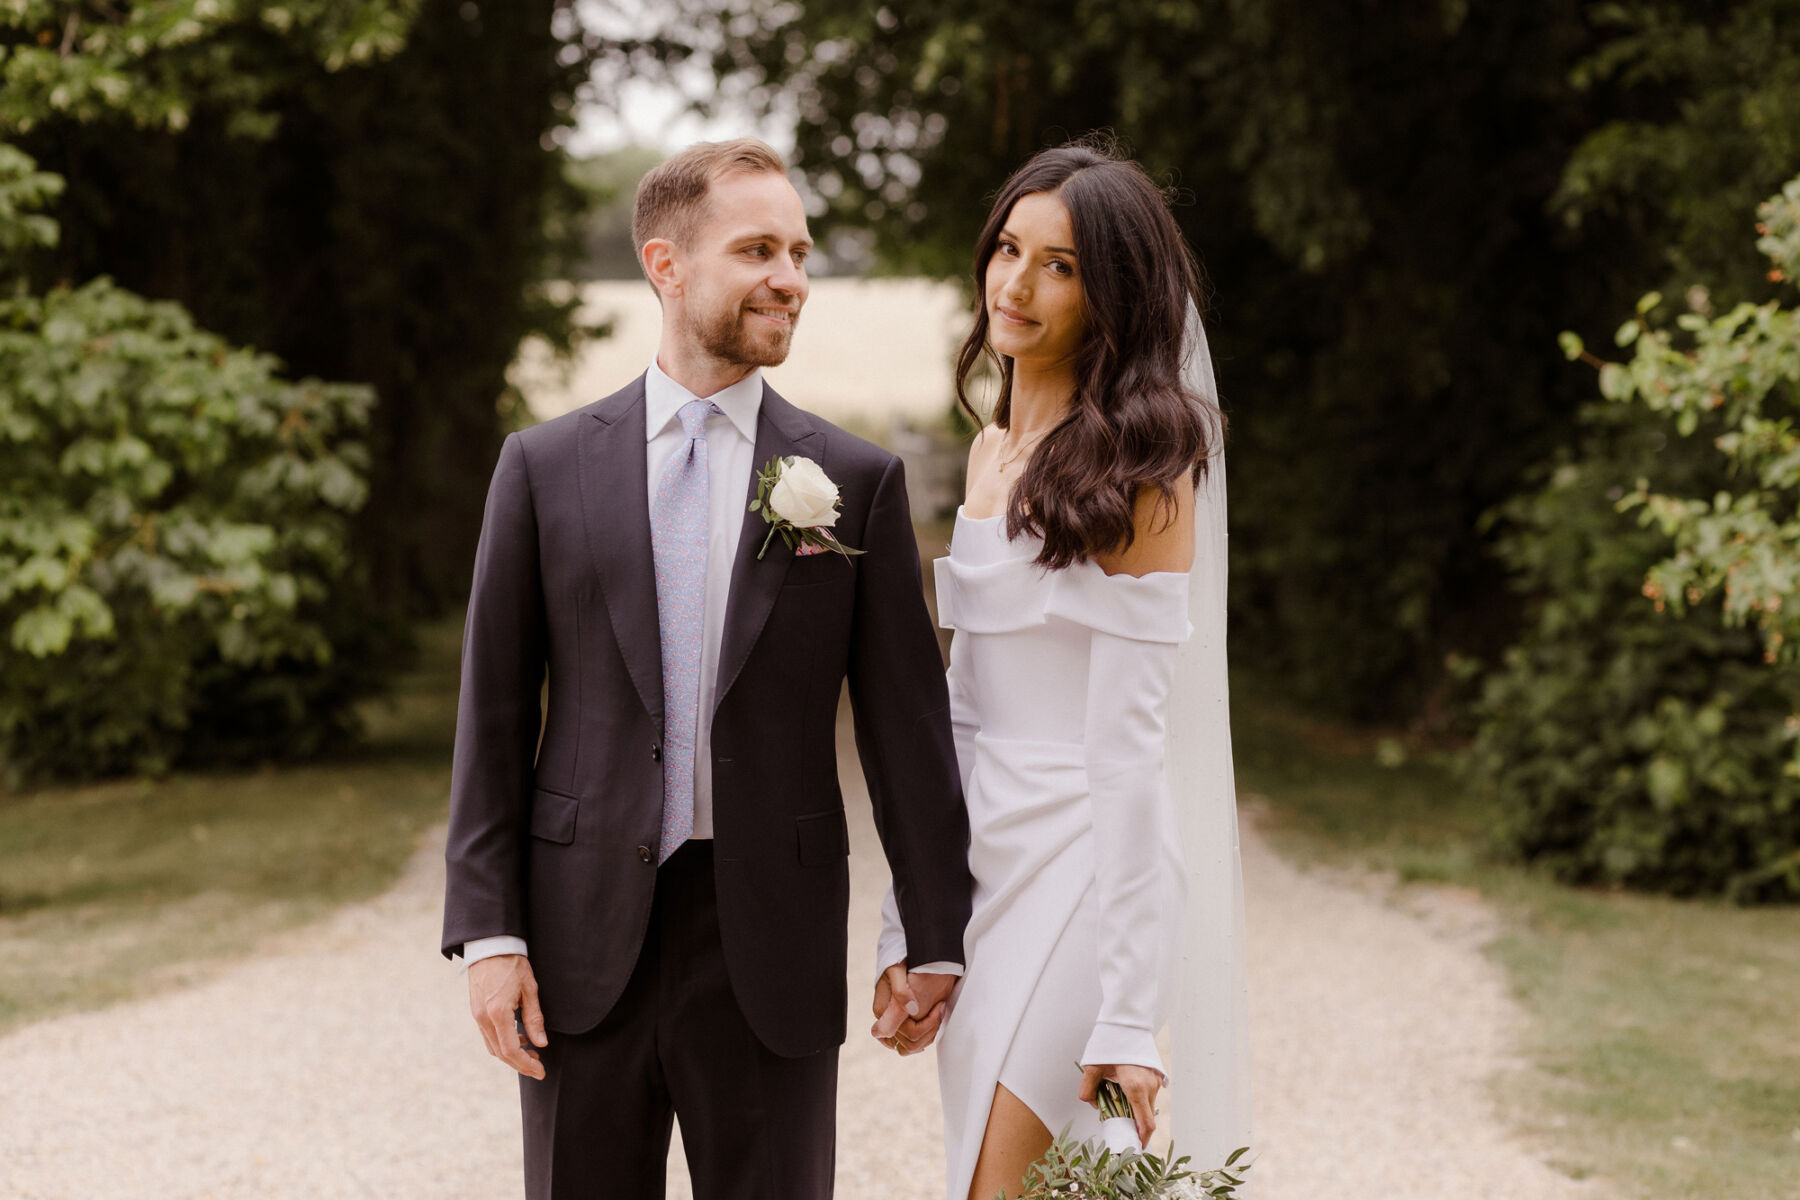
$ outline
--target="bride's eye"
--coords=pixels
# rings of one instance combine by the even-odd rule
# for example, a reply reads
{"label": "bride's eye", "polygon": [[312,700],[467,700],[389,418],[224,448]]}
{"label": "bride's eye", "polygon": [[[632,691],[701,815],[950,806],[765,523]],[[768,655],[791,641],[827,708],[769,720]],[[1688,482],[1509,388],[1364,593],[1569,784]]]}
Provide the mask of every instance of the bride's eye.
{"label": "bride's eye", "polygon": [[999,251],[1009,257],[1017,253],[1017,248],[1011,241],[1001,240],[998,244]]}

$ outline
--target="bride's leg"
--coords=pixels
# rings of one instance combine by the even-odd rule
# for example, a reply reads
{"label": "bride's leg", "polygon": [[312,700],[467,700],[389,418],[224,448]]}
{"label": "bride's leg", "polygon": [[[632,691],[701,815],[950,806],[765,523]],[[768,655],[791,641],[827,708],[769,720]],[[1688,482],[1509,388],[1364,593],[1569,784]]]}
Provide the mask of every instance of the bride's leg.
{"label": "bride's leg", "polygon": [[1046,1126],[1028,1107],[1003,1085],[996,1084],[994,1098],[967,1200],[992,1200],[1002,1193],[1011,1198],[1021,1193],[1023,1178],[1028,1168],[1042,1157],[1054,1140]]}

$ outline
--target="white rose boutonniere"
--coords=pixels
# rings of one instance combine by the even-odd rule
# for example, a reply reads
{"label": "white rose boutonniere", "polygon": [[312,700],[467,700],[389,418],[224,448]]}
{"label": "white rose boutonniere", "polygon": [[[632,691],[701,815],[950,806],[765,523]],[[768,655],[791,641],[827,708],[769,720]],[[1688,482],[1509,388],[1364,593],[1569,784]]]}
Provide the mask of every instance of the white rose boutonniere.
{"label": "white rose boutonniere", "polygon": [[757,556],[760,561],[777,533],[799,554],[831,551],[848,557],[865,552],[844,545],[830,532],[839,515],[839,488],[813,459],[797,456],[772,459],[758,474],[757,498],[748,506],[751,512],[760,512],[771,527]]}

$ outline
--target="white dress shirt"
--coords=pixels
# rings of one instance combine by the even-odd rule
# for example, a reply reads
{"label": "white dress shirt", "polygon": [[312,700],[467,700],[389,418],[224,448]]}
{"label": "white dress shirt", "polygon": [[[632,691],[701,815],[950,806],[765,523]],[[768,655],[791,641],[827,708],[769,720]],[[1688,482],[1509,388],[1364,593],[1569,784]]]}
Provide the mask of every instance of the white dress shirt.
{"label": "white dress shirt", "polygon": [[[678,414],[681,408],[695,399],[707,399],[723,412],[709,415],[705,427],[709,459],[709,526],[704,605],[704,628],[700,659],[694,769],[694,839],[711,839],[713,832],[711,721],[716,696],[717,674],[732,573],[744,523],[763,388],[760,370],[708,397],[697,397],[669,376],[653,361],[645,377],[646,443],[648,500],[653,511],[656,491],[668,462],[687,442]],[[497,954],[527,954],[525,939],[504,935],[470,940],[463,948],[466,965]],[[962,973],[956,965],[930,964],[941,973]]]}

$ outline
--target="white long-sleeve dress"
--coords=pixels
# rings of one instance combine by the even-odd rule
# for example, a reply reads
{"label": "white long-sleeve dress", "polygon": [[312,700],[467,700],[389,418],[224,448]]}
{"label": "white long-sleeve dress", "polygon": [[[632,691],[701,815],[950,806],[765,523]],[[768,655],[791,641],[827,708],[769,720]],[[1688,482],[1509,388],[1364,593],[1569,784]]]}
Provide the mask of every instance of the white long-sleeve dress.
{"label": "white long-sleeve dress", "polygon": [[[1077,1100],[1081,1064],[1135,1064],[1163,1071],[1155,1037],[1174,1002],[1185,886],[1180,831],[1164,779],[1165,708],[1179,645],[1190,635],[1187,574],[1108,575],[1092,561],[1050,572],[1032,564],[1042,545],[1034,536],[1008,540],[1003,517],[973,519],[959,511],[949,556],[935,563],[940,624],[955,630],[949,675],[952,716],[970,820],[974,906],[965,937],[966,968],[937,1044],[946,1131],[948,1199],[966,1200],[997,1083],[1005,1085],[1056,1134],[1067,1127],[1080,1139],[1099,1134],[1095,1110]],[[905,959],[904,934],[890,893],[877,967]]]}

